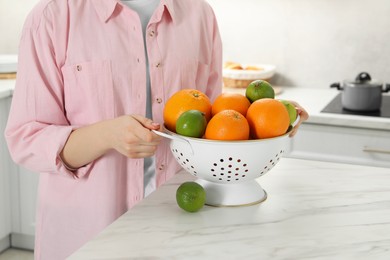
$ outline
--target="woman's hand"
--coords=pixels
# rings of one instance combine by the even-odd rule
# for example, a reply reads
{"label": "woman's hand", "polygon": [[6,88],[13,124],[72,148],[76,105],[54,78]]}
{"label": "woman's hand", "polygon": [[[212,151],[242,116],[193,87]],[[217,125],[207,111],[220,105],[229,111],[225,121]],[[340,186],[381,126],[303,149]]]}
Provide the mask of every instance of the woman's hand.
{"label": "woman's hand", "polygon": [[157,146],[161,140],[161,137],[153,133],[151,130],[158,130],[161,126],[151,120],[139,115],[125,115],[109,120],[103,121],[74,130],[70,135],[63,149],[60,154],[61,159],[66,166],[70,169],[76,169],[93,161],[102,156],[110,150],[114,149],[120,153],[130,158],[143,158],[151,156],[155,153]]}
{"label": "woman's hand", "polygon": [[132,158],[143,158],[153,156],[162,138],[149,130],[157,130],[161,127],[158,123],[154,123],[152,120],[139,115],[125,115],[106,122],[109,123],[108,130],[108,142],[111,147],[127,157]]}
{"label": "woman's hand", "polygon": [[300,105],[297,102],[289,100],[290,103],[294,105],[300,118],[298,122],[294,127],[289,136],[292,137],[297,133],[298,129],[303,121],[306,121],[309,117],[309,115],[305,109]]}

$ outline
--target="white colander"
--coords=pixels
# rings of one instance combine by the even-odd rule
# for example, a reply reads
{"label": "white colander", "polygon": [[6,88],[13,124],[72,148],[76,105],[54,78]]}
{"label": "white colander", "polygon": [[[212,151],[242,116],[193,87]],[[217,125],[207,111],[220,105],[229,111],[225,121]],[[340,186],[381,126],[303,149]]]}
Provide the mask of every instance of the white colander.
{"label": "white colander", "polygon": [[217,141],[198,138],[191,138],[176,134],[164,128],[164,132],[154,131],[157,134],[170,139],[170,148],[173,155],[182,168],[197,178],[197,182],[203,186],[206,191],[206,204],[214,206],[232,206],[249,205],[259,203],[265,200],[267,195],[255,179],[259,178],[268,172],[280,161],[289,145],[290,140],[289,133],[279,137],[257,140],[233,141]]}

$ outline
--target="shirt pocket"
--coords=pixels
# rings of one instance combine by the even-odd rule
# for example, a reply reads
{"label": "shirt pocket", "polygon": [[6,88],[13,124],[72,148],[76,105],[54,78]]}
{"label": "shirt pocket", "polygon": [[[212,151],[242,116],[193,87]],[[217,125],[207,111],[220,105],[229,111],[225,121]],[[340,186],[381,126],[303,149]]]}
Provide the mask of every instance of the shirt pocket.
{"label": "shirt pocket", "polygon": [[189,88],[198,89],[204,91],[206,90],[210,72],[209,69],[209,65],[197,60],[183,60],[181,61],[180,62],[180,69],[181,85],[185,88]]}
{"label": "shirt pocket", "polygon": [[111,65],[111,61],[88,61],[62,67],[62,71],[64,80],[64,101],[67,118],[72,125],[82,125],[89,124],[103,120],[113,118],[115,109],[114,107],[113,88],[113,81]]}

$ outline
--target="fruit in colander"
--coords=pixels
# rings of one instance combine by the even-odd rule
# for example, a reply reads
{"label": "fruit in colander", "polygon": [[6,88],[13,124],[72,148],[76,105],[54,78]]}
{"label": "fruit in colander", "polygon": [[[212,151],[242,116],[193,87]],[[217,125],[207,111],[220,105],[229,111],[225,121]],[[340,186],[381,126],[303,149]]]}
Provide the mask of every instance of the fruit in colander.
{"label": "fruit in colander", "polygon": [[195,89],[183,89],[174,93],[167,101],[164,107],[163,114],[164,123],[167,128],[171,131],[175,131],[176,127],[176,122],[181,114],[186,111],[195,109],[200,111],[204,113],[207,121],[211,118],[211,103],[207,95],[200,91]]}
{"label": "fruit in colander", "polygon": [[203,136],[205,132],[207,124],[207,120],[206,119],[205,114],[198,110],[189,110],[187,111],[186,111],[181,114],[176,122],[176,133],[184,136],[193,137],[199,138]]}

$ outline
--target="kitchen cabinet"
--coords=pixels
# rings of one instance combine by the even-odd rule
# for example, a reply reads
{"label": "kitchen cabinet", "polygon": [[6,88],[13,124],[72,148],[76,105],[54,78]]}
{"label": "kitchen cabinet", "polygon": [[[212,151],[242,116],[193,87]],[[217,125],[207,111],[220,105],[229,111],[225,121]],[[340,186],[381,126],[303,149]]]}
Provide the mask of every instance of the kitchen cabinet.
{"label": "kitchen cabinet", "polygon": [[0,252],[10,246],[9,234],[11,233],[12,224],[11,223],[11,176],[11,172],[15,170],[15,167],[10,163],[10,159],[5,140],[4,135],[3,135],[7,120],[8,117],[9,107],[11,100],[10,98],[1,98],[0,101],[0,167]]}
{"label": "kitchen cabinet", "polygon": [[300,129],[298,134],[293,139],[289,157],[348,163],[375,166],[390,167],[390,131],[368,129],[325,125],[313,124],[303,124]]}
{"label": "kitchen cabinet", "polygon": [[300,103],[308,112],[310,116],[308,120],[302,124],[296,136],[292,139],[292,143],[289,156],[296,158],[348,163],[373,166],[390,167],[390,118],[358,115],[343,114],[323,112],[324,108],[336,98],[339,93],[329,88],[314,89],[304,88],[285,88],[282,94],[276,98],[294,100]]}
{"label": "kitchen cabinet", "polygon": [[20,248],[29,249],[34,250],[35,218],[38,182],[38,174],[19,166],[17,171],[12,178],[12,184],[15,188],[12,193],[13,202],[12,213],[13,218],[11,240],[12,246]]}
{"label": "kitchen cabinet", "polygon": [[10,246],[32,250],[34,246],[35,220],[35,212],[38,181],[38,175],[27,170],[15,164],[10,157],[4,136],[4,132],[9,112],[11,101],[11,96],[0,98],[0,252]]}

